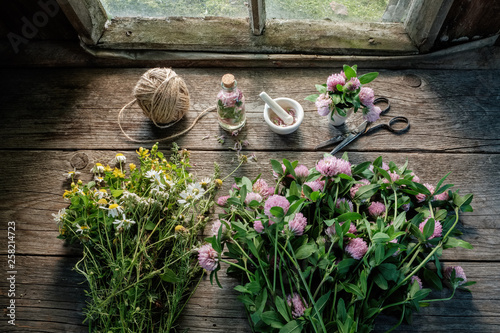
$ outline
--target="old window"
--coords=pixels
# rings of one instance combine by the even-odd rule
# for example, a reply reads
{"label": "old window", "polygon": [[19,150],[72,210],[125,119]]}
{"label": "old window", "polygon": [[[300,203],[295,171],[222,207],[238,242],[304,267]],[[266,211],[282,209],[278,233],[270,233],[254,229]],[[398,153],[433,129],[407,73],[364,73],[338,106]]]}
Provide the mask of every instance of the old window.
{"label": "old window", "polygon": [[[94,50],[164,51],[232,53],[263,53],[337,55],[399,55],[416,54],[425,43],[430,44],[452,2],[448,0],[437,0],[432,2],[420,0],[322,0],[155,0],[131,1],[127,0],[57,0],[81,35],[83,41]],[[424,13],[426,20],[420,19]]]}

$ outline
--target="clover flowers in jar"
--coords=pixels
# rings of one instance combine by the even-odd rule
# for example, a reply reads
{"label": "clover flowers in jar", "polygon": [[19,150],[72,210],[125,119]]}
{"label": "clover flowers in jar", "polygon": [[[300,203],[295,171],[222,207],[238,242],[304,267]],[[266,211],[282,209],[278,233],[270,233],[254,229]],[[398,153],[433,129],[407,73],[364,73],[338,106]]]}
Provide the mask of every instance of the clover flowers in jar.
{"label": "clover flowers in jar", "polygon": [[372,122],[378,119],[381,112],[380,108],[374,105],[375,98],[372,88],[362,86],[371,82],[378,76],[378,72],[373,72],[362,75],[358,77],[356,65],[352,66],[344,65],[341,72],[330,75],[327,79],[325,84],[316,84],[316,88],[319,94],[309,95],[305,99],[315,103],[319,116],[328,116],[330,123],[335,126],[341,126],[351,113],[355,113],[361,110],[365,120]]}

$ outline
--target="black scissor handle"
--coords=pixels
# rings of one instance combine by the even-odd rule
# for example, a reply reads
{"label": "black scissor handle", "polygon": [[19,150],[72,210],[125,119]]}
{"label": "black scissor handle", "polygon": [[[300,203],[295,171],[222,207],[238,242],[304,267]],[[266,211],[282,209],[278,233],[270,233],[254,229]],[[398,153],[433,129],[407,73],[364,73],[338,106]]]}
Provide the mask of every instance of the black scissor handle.
{"label": "black scissor handle", "polygon": [[[386,126],[387,126],[387,129],[393,133],[397,134],[401,134],[404,133],[409,130],[410,126],[410,122],[409,122],[408,118],[401,116],[395,116],[397,117],[393,117]],[[398,129],[394,128],[394,125],[398,123],[406,123],[406,125],[404,128],[400,129]]]}
{"label": "black scissor handle", "polygon": [[387,103],[387,107],[381,111],[380,115],[387,113],[389,111],[390,107],[390,102],[388,98],[384,97],[379,97],[374,100],[373,104],[377,104],[378,103],[383,102]]}
{"label": "black scissor handle", "polygon": [[[410,124],[408,118],[401,116],[397,116],[390,119],[390,120],[387,124],[383,123],[384,124],[379,124],[368,129],[367,130],[364,134],[368,134],[382,128],[387,130],[395,134],[400,134],[404,133],[409,130],[410,126]],[[394,125],[398,123],[404,123],[408,124],[404,127],[405,128],[399,129],[394,128]]]}

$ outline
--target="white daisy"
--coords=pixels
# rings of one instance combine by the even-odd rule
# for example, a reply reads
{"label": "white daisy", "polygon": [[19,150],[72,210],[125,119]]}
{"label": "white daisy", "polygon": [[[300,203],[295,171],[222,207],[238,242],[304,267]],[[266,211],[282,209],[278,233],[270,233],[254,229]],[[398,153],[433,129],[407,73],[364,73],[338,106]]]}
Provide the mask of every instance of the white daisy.
{"label": "white daisy", "polygon": [[102,164],[100,163],[96,163],[92,169],[90,170],[94,173],[100,173],[104,172],[104,168]]}
{"label": "white daisy", "polygon": [[95,175],[94,180],[97,184],[102,184],[104,182],[104,178],[100,176],[96,176]]}
{"label": "white daisy", "polygon": [[199,183],[203,189],[207,189],[211,182],[211,178],[207,177],[205,178],[203,178]]}
{"label": "white daisy", "polygon": [[117,219],[112,223],[116,225],[116,229],[130,229],[131,226],[136,223],[135,221],[128,219],[126,219],[125,215],[122,215],[122,219]]}
{"label": "white daisy", "polygon": [[182,199],[179,199],[177,200],[180,205],[184,205],[189,206],[190,202],[194,199],[193,194],[186,191],[182,191],[179,195]]}
{"label": "white daisy", "polygon": [[76,231],[77,233],[84,234],[82,233],[88,230],[88,226],[80,226],[77,222],[76,227],[77,228]]}
{"label": "white daisy", "polygon": [[103,207],[101,206],[100,208],[108,210],[108,216],[112,217],[116,217],[120,215],[119,214],[123,213],[123,207],[117,204],[112,204],[108,207]]}
{"label": "white daisy", "polygon": [[188,185],[186,190],[191,193],[195,200],[197,200],[201,198],[204,195],[205,191],[200,184],[201,183],[194,183]]}
{"label": "white daisy", "polygon": [[66,178],[68,179],[72,179],[78,176],[79,174],[80,176],[80,172],[76,171],[69,171],[68,173],[64,173],[64,176],[68,177]]}
{"label": "white daisy", "polygon": [[54,216],[54,221],[58,224],[60,224],[65,217],[66,215],[66,209],[64,208],[60,210],[59,211],[57,214],[52,213],[53,218]]}
{"label": "white daisy", "polygon": [[108,194],[106,189],[102,189],[98,190],[94,190],[94,197],[98,199],[99,200],[104,198],[107,197],[107,193]]}
{"label": "white daisy", "polygon": [[123,154],[119,153],[117,154],[116,154],[115,158],[116,162],[122,164],[120,163],[124,163],[126,162],[126,158]]}
{"label": "white daisy", "polygon": [[145,177],[150,179],[152,183],[153,182],[161,182],[161,177],[160,179],[161,172],[156,170],[150,170],[146,172]]}

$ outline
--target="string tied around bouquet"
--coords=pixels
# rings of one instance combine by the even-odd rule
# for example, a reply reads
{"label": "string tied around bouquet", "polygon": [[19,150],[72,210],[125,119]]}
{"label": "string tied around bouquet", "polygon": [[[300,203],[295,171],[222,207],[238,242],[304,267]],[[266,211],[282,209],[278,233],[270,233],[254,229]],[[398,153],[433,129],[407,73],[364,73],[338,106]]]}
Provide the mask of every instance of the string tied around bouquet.
{"label": "string tied around bouquet", "polygon": [[133,91],[134,99],[125,105],[120,111],[118,115],[118,123],[122,132],[130,141],[144,143],[162,141],[172,139],[180,136],[186,133],[194,127],[200,118],[209,112],[215,110],[215,105],[206,109],[197,116],[189,127],[180,132],[160,139],[142,140],[135,139],[129,136],[124,130],[121,124],[122,113],[129,107],[135,103],[139,105],[145,116],[149,118],[155,126],[161,129],[169,128],[182,119],[189,109],[190,103],[189,91],[183,79],[179,76],[171,68],[153,68],[144,73],[137,83]]}

